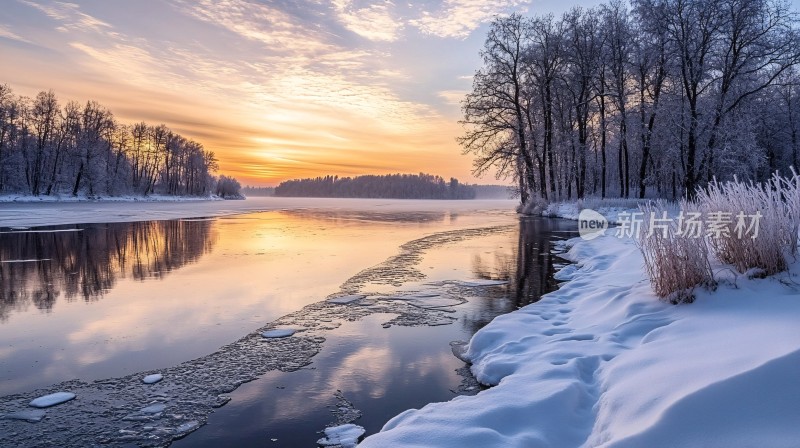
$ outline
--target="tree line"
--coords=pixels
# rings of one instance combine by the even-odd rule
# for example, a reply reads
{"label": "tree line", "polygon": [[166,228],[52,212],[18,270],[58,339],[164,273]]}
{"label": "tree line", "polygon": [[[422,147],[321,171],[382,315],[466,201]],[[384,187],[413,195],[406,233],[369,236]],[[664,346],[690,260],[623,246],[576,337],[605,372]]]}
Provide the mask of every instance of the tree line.
{"label": "tree line", "polygon": [[[0,192],[31,195],[114,196],[130,194],[147,195],[154,193],[170,195],[209,195],[218,187],[214,174],[219,168],[214,152],[205,150],[202,144],[181,136],[163,125],[153,126],[142,122],[130,125],[119,123],[110,111],[93,100],[82,104],[71,101],[62,106],[53,91],[42,91],[34,99],[15,95],[7,85],[0,85]],[[225,192],[230,189],[230,182],[226,180]]]}
{"label": "tree line", "polygon": [[428,174],[412,174],[368,175],[353,177],[346,177],[330,176],[291,180],[280,183],[274,190],[274,196],[295,197],[328,197],[351,198],[384,198],[407,199],[474,199],[475,191],[471,187],[461,184],[456,178],[451,178],[449,182],[441,177]]}
{"label": "tree line", "polygon": [[473,77],[473,86],[462,105],[465,133],[459,140],[466,153],[473,153],[475,174],[482,174],[493,166],[503,176],[513,177],[523,204],[540,199],[552,200],[593,195],[643,198],[652,195],[675,198],[689,196],[715,178],[765,180],[775,171],[788,172],[792,166],[797,167],[800,147],[800,78],[795,68],[800,60],[800,42],[797,16],[783,0],[632,0],[629,5],[618,0],[592,9],[575,8],[558,18],[551,15],[528,17],[517,15],[498,18],[492,23],[481,53],[483,64]]}

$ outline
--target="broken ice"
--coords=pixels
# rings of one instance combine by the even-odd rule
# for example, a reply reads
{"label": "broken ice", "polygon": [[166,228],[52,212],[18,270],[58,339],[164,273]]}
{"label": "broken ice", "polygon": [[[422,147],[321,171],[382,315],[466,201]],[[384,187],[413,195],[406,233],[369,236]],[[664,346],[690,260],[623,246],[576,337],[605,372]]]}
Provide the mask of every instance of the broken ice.
{"label": "broken ice", "polygon": [[29,404],[34,407],[40,408],[44,408],[53,406],[72,400],[77,396],[73,393],[67,392],[57,392],[51,394],[39,397],[31,401]]}

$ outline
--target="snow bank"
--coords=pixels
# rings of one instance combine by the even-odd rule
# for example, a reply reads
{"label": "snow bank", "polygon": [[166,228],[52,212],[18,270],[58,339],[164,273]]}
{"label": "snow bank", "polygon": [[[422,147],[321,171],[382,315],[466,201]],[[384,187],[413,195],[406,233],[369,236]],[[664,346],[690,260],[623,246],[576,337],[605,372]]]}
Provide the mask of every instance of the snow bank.
{"label": "snow bank", "polygon": [[0,196],[0,203],[63,203],[100,202],[120,203],[129,202],[189,202],[212,201],[220,201],[225,200],[215,195],[205,196],[180,196],[155,194],[146,196],[134,195],[112,196],[93,196],[91,197],[83,195],[76,196],[68,195],[42,195],[38,196],[14,194],[5,194]]}
{"label": "snow bank", "polygon": [[479,447],[693,447],[797,446],[800,435],[800,349],[800,291],[788,278],[747,279],[741,276],[722,283],[716,292],[698,291],[695,304],[675,306],[660,302],[651,291],[643,269],[641,254],[632,241],[604,236],[591,241],[573,240],[567,256],[578,263],[578,269],[563,277],[571,279],[561,289],[516,312],[499,317],[476,333],[461,355],[473,362],[472,369],[478,380],[493,387],[474,396],[464,396],[400,414],[386,424],[381,432],[367,438],[360,447]]}
{"label": "snow bank", "polygon": [[[619,222],[619,217],[620,213],[624,213],[639,212],[638,206],[634,203],[622,206],[604,205],[602,201],[585,204],[580,204],[576,202],[561,202],[549,204],[547,208],[542,212],[542,216],[557,217],[577,221],[581,210],[586,208],[594,210],[602,215],[607,219],[610,224],[615,224]],[[613,202],[608,203],[613,204]]]}

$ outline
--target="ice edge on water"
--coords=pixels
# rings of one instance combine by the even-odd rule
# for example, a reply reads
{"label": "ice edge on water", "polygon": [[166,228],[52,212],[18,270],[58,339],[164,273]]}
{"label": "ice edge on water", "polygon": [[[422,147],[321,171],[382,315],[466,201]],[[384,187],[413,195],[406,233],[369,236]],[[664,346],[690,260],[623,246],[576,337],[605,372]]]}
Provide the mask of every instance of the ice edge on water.
{"label": "ice edge on water", "polygon": [[[88,382],[71,380],[43,389],[0,398],[0,446],[13,445],[40,447],[59,445],[65,440],[77,446],[130,443],[145,447],[165,446],[204,425],[212,411],[231,400],[227,395],[242,384],[256,379],[271,370],[293,371],[306,367],[320,350],[327,331],[335,330],[344,321],[355,321],[375,313],[394,314],[383,326],[430,326],[451,324],[457,319],[448,315],[452,307],[466,301],[462,296],[474,294],[475,287],[466,287],[455,281],[427,285],[435,289],[390,295],[368,293],[361,290],[371,284],[386,284],[398,287],[407,282],[424,280],[425,276],[415,268],[425,250],[450,243],[510,230],[513,226],[497,226],[436,233],[404,244],[399,254],[376,266],[364,270],[344,283],[338,293],[280,318],[209,355],[160,370],[159,375],[170,380],[146,385],[140,372],[121,377]],[[25,427],[14,420],[33,398],[68,389],[82,398],[59,405],[45,416],[16,419],[25,421]],[[287,328],[303,328],[304,332],[286,337],[266,337],[262,334]],[[337,417],[337,423],[348,423],[361,414],[351,403],[347,413]],[[463,392],[468,393],[471,387],[462,385]],[[397,300],[405,295],[408,300]]]}

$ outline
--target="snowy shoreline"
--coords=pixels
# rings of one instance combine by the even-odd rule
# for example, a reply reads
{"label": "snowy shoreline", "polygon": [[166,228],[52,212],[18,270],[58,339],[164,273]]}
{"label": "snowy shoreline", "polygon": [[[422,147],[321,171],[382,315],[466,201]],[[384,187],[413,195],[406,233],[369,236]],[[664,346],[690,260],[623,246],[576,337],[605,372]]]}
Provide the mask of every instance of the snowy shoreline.
{"label": "snowy shoreline", "polygon": [[245,200],[132,201],[8,202],[0,202],[0,227],[23,227],[160,220],[217,217],[267,211],[311,209],[368,211],[384,213],[393,212],[445,212],[455,213],[462,211],[476,210],[494,213],[501,211],[513,212],[516,202],[512,200],[419,200],[379,199],[299,198],[253,197]]}
{"label": "snowy shoreline", "polygon": [[102,196],[98,197],[76,196],[50,196],[44,195],[40,196],[24,195],[0,195],[0,203],[88,203],[115,203],[138,202],[190,202],[213,201],[221,201],[225,199],[213,195],[209,196],[181,196],[159,195],[137,196],[128,195],[122,196]]}
{"label": "snowy shoreline", "polygon": [[[643,268],[643,257],[632,240],[606,235],[591,241],[572,239],[565,257],[576,263],[556,274],[567,283],[538,302],[496,319],[475,334],[464,352],[478,381],[493,387],[471,397],[462,397],[402,413],[387,423],[381,432],[369,437],[359,446],[452,447],[466,446],[563,447],[594,446],[615,447],[740,447],[753,446],[792,447],[800,440],[800,406],[800,331],[796,330],[800,314],[800,288],[792,277],[800,273],[800,263],[794,262],[789,272],[759,280],[720,273],[720,284],[716,291],[697,290],[694,304],[675,306],[657,300]],[[571,219],[565,207],[557,214]]]}

